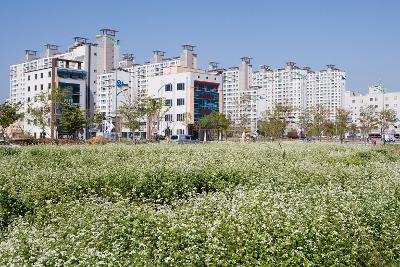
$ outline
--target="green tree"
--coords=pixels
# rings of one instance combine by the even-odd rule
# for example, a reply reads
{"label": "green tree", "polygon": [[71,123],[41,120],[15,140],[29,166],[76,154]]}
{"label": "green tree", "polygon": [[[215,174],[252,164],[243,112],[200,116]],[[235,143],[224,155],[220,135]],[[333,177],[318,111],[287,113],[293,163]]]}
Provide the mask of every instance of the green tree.
{"label": "green tree", "polygon": [[5,130],[11,125],[20,119],[22,119],[24,115],[23,114],[18,112],[19,111],[21,107],[21,103],[16,103],[18,104],[13,105],[6,101],[0,105],[0,129],[1,137],[3,137],[4,139],[5,134]]}
{"label": "green tree", "polygon": [[145,114],[146,118],[147,134],[146,138],[150,141],[153,137],[153,126],[154,120],[157,120],[158,127],[159,127],[160,119],[163,107],[164,107],[164,102],[162,98],[155,98],[147,97],[140,101],[139,104],[139,109],[141,113],[141,114]]}
{"label": "green tree", "polygon": [[389,128],[391,126],[395,123],[396,119],[396,113],[394,110],[390,109],[385,109],[387,110],[382,110],[378,115],[378,119],[377,124],[380,129],[382,140],[384,140],[384,134]]}
{"label": "green tree", "polygon": [[278,104],[273,109],[269,110],[264,113],[263,118],[259,126],[260,131],[266,135],[266,136],[270,136],[273,140],[278,138],[282,138],[289,123],[290,116],[293,109],[292,107],[286,105]]}
{"label": "green tree", "polygon": [[129,129],[133,134],[135,130],[136,130],[140,128],[140,121],[143,116],[143,113],[137,101],[130,102],[132,101],[126,101],[128,102],[123,102],[121,107],[119,109],[119,113],[122,117],[123,121],[123,125]]}
{"label": "green tree", "polygon": [[304,136],[308,136],[309,132],[312,127],[312,115],[309,109],[306,109],[302,111],[299,117],[299,126],[301,129],[304,135]]}
{"label": "green tree", "polygon": [[376,128],[377,126],[378,121],[376,113],[376,108],[372,105],[370,105],[366,107],[361,107],[360,112],[359,120],[361,132],[362,132],[364,141],[366,142],[369,137],[368,136],[371,130]]}
{"label": "green tree", "polygon": [[351,123],[349,127],[349,131],[353,134],[352,135],[353,140],[358,130],[358,127],[356,123]]}
{"label": "green tree", "polygon": [[64,108],[63,108],[61,116],[60,123],[62,127],[63,130],[69,134],[73,135],[74,140],[78,135],[77,136],[78,131],[82,129],[85,125],[86,121],[84,116],[82,112],[79,107],[72,106],[68,106]]}
{"label": "green tree", "polygon": [[318,105],[311,107],[312,124],[310,129],[310,133],[314,136],[318,136],[318,140],[321,141],[321,137],[323,133],[327,130],[327,126],[329,126],[328,122],[329,118],[328,117],[329,113],[329,109],[321,105],[317,104]]}
{"label": "green tree", "polygon": [[342,144],[345,136],[345,134],[349,129],[349,122],[348,120],[351,113],[351,112],[342,108],[338,108],[336,114],[336,118],[335,123],[337,134],[339,134],[340,138],[340,141]]}
{"label": "green tree", "polygon": [[36,96],[36,100],[35,104],[30,103],[28,107],[28,112],[30,116],[33,120],[33,124],[39,127],[41,130],[43,134],[41,137],[45,137],[46,129],[51,126],[50,125],[51,119],[51,100],[48,93],[41,92]]}
{"label": "green tree", "polygon": [[[205,131],[210,130],[217,130],[218,140],[222,140],[222,134],[228,130],[231,126],[232,125],[231,120],[221,113],[219,112],[213,111],[209,114],[201,118],[199,123],[202,129],[203,128]],[[205,139],[206,141],[206,136]]]}

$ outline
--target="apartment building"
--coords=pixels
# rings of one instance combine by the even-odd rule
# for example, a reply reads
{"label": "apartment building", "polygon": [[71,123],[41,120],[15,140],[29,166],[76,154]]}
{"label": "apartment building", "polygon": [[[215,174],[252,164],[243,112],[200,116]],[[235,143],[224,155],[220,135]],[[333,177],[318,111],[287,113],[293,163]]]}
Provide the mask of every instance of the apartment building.
{"label": "apartment building", "polygon": [[279,104],[290,106],[293,110],[289,116],[290,122],[289,127],[297,128],[296,124],[303,110],[310,108],[316,105],[321,105],[329,109],[329,119],[335,120],[337,109],[343,106],[343,100],[345,89],[345,72],[337,68],[333,65],[328,65],[326,69],[316,72],[307,67],[302,68],[297,66],[295,62],[287,62],[285,68],[273,70],[268,66],[264,65],[260,67],[260,70],[253,73],[252,82],[252,86],[257,88],[256,106],[257,108],[257,119],[261,119],[264,113]]}
{"label": "apartment building", "polygon": [[[360,113],[362,109],[372,105],[376,111],[376,116],[381,111],[390,109],[395,111],[397,120],[400,120],[400,92],[390,92],[385,89],[382,85],[376,85],[368,87],[368,93],[364,94],[348,91],[345,92],[344,99],[344,109],[351,111],[351,121],[354,123],[359,123]],[[398,123],[397,121],[392,129],[397,129]]]}
{"label": "apartment building", "polygon": [[232,120],[234,127],[238,129],[250,129],[254,131],[257,129],[257,102],[258,88],[252,85],[252,80],[253,74],[251,62],[251,58],[247,57],[242,57],[240,67],[231,67],[223,70],[223,113]]}
{"label": "apartment building", "polygon": [[190,134],[195,136],[201,138],[201,133],[194,126],[201,118],[209,114],[213,111],[222,112],[222,77],[221,75],[190,67],[176,66],[164,68],[163,75],[150,77],[148,81],[148,96],[155,98],[163,98],[165,105],[162,111],[162,118],[158,121],[153,121],[153,134],[156,133],[160,135],[181,134]]}
{"label": "apartment building", "polygon": [[[37,106],[37,97],[41,92],[48,94],[52,90],[59,88],[60,90],[71,89],[73,95],[69,95],[72,104],[78,106],[89,113],[92,109],[94,102],[94,96],[96,89],[96,45],[88,42],[88,39],[80,37],[75,37],[73,45],[65,53],[60,53],[57,45],[47,44],[46,49],[43,55],[39,55],[37,51],[31,50],[26,50],[23,62],[10,66],[10,99],[11,103],[15,104],[19,102],[23,104],[21,111],[26,114],[19,126],[26,132],[31,134],[32,136],[39,137],[42,131],[31,117],[28,111],[28,106]],[[61,130],[54,125],[45,130],[45,136],[56,136]],[[86,132],[82,134],[86,136]]]}
{"label": "apartment building", "polygon": [[[329,118],[333,121],[335,120],[337,113],[337,109],[343,107],[344,101],[344,95],[346,91],[346,73],[338,68],[334,65],[327,65],[326,69],[319,71],[316,77],[316,86],[314,90],[310,90],[311,94],[306,97],[312,100],[307,106],[318,104],[325,107],[329,108]],[[308,78],[312,81],[314,77],[312,76]]]}

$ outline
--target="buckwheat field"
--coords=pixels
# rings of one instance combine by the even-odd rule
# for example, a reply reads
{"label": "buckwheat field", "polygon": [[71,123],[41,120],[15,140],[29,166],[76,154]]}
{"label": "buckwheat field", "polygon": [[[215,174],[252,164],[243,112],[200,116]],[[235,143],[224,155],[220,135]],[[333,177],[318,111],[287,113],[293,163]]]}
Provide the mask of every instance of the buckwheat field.
{"label": "buckwheat field", "polygon": [[373,147],[320,144],[225,144],[202,145],[165,145],[43,146],[0,149],[0,265],[30,266],[78,265],[87,266],[101,265],[146,266],[225,266],[324,265],[400,265],[400,147],[392,146]]}

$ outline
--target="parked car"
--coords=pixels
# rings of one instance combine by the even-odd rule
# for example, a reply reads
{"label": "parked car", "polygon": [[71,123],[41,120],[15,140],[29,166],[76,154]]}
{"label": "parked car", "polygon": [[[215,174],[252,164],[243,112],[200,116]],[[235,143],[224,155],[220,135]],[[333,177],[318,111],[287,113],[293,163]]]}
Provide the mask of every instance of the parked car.
{"label": "parked car", "polygon": [[189,144],[198,143],[198,139],[197,141],[193,136],[189,135],[186,135],[181,134],[177,135],[171,135],[170,140],[171,143],[182,144]]}
{"label": "parked car", "polygon": [[395,142],[395,138],[393,134],[384,134],[383,137],[385,142]]}
{"label": "parked car", "polygon": [[0,140],[0,147],[18,147],[20,146],[11,143],[5,140]]}

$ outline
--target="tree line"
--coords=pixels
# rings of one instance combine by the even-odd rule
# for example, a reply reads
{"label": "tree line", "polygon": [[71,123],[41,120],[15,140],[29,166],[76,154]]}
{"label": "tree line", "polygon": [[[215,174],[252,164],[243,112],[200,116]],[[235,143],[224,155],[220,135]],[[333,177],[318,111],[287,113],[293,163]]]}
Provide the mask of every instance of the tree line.
{"label": "tree line", "polygon": [[296,131],[296,135],[300,135],[300,137],[315,137],[321,140],[322,136],[338,136],[342,143],[345,138],[345,134],[348,133],[356,134],[356,132],[360,131],[364,140],[367,140],[371,131],[380,129],[381,137],[396,121],[396,114],[394,110],[390,109],[386,109],[381,111],[377,111],[376,107],[371,105],[361,108],[357,123],[350,120],[351,116],[351,112],[343,108],[337,108],[334,120],[331,119],[330,112],[327,107],[320,105],[316,105],[310,108],[301,111],[295,128],[290,129],[290,125],[294,118],[293,114],[295,110],[291,107],[283,104],[278,104],[273,108],[265,112],[258,126],[261,133],[265,136],[269,137],[273,140],[283,138],[285,134],[289,135],[290,130]]}

